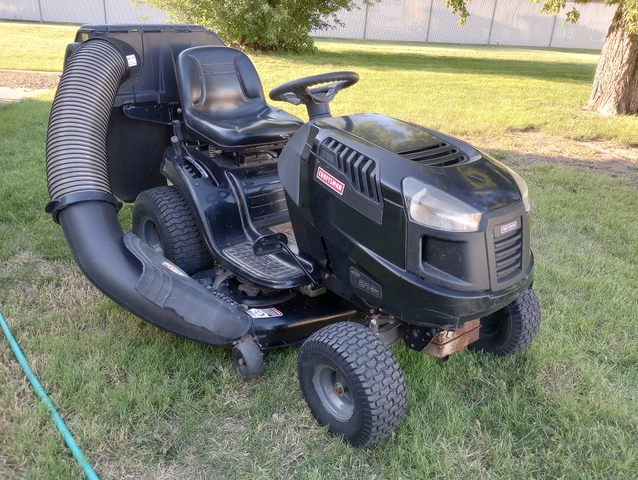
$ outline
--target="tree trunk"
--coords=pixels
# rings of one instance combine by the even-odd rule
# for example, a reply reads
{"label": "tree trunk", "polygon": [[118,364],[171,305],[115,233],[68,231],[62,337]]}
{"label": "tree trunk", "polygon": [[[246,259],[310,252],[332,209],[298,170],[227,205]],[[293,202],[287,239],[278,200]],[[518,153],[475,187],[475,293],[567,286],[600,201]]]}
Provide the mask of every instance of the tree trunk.
{"label": "tree trunk", "polygon": [[638,114],[638,34],[631,34],[627,32],[624,11],[621,3],[617,9],[610,26],[597,68],[587,109],[597,111],[602,114],[627,114],[634,115]]}

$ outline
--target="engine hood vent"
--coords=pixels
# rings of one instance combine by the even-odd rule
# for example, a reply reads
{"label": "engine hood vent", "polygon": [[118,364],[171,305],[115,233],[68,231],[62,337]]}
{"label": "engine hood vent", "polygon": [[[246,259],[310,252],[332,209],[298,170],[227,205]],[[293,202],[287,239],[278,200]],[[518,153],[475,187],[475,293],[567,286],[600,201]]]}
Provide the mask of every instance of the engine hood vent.
{"label": "engine hood vent", "polygon": [[469,158],[460,145],[455,145],[443,135],[408,122],[377,114],[359,114],[350,116],[322,119],[321,123],[335,127],[413,162],[429,166],[437,166],[442,167],[462,164],[469,162]]}
{"label": "engine hood vent", "polygon": [[380,202],[378,184],[378,169],[375,161],[336,140],[330,138],[322,146],[320,153],[320,157],[324,160],[330,163],[347,177],[353,189],[363,196],[377,203]]}
{"label": "engine hood vent", "polygon": [[461,164],[467,162],[467,157],[461,153],[458,149],[445,142],[434,144],[420,148],[399,152],[397,154],[409,160],[430,166],[448,166]]}

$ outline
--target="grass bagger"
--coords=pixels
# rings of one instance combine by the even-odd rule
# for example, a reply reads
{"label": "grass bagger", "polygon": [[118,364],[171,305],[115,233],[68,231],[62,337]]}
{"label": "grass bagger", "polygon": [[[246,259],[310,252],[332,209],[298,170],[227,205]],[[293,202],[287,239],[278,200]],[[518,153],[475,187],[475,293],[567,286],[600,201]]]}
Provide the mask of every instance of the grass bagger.
{"label": "grass bagger", "polygon": [[[509,168],[462,141],[420,126],[380,114],[330,115],[330,101],[360,79],[355,72],[341,71],[293,80],[270,91],[270,99],[306,106],[309,122],[267,104],[258,73],[244,52],[225,46],[215,33],[195,25],[84,25],[67,49],[64,70],[52,107],[47,138],[47,176],[51,200],[46,209],[61,226],[74,257],[84,274],[107,296],[145,321],[188,339],[232,350],[232,363],[241,377],[248,380],[262,374],[264,350],[300,344],[297,369],[302,392],[315,418],[356,447],[377,444],[397,427],[405,413],[407,400],[404,376],[389,347],[397,342],[442,360],[466,347],[502,355],[516,354],[530,344],[540,327],[540,306],[532,288],[534,259],[530,247],[530,207],[526,183]],[[121,202],[134,203],[131,231],[124,233],[118,217]]]}

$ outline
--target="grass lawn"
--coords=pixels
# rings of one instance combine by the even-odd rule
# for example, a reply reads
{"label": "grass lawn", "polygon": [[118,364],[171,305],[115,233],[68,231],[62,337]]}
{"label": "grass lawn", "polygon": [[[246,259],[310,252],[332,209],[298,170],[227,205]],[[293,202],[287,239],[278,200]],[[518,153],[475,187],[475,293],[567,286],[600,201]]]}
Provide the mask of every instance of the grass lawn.
{"label": "grass lawn", "polygon": [[55,25],[0,21],[0,48],[3,54],[0,58],[0,69],[34,70],[43,71],[62,71],[64,56],[67,44],[72,42],[78,27],[71,25]]}
{"label": "grass lawn", "polygon": [[[583,111],[597,59],[596,53],[521,49],[370,43],[321,40],[319,53],[311,56],[253,56],[266,91],[285,80],[322,71],[352,69],[361,73],[361,83],[339,94],[332,112],[379,111],[451,133],[489,141],[491,152],[516,169],[529,183],[533,212],[532,241],[537,263],[535,287],[542,305],[543,323],[537,340],[524,352],[508,359],[464,351],[444,363],[397,345],[393,349],[405,373],[409,391],[408,416],[391,437],[372,449],[353,449],[316,424],[303,400],[295,375],[297,347],[268,352],[264,377],[250,383],[241,382],[231,365],[229,352],[181,339],[139,320],[97,292],[76,268],[60,229],[43,210],[48,200],[43,149],[53,93],[0,108],[0,308],[32,367],[100,478],[256,478],[351,479],[494,478],[638,478],[638,184],[628,176],[599,175],[579,166],[564,166],[539,156],[531,163],[513,138],[531,139],[530,150],[541,149],[540,140],[551,142],[566,160],[583,163],[563,145],[585,145],[574,140],[603,139],[611,147],[638,143],[638,117],[604,118]],[[78,479],[83,477],[42,405],[32,391],[4,338],[0,338],[0,478]],[[25,54],[5,48],[0,68],[60,69],[63,50],[41,48],[43,33],[63,45],[72,40],[75,28],[0,23],[0,43],[28,31],[35,51]],[[130,227],[130,205],[119,213],[124,226]],[[40,62],[22,64],[22,59],[42,55]]]}

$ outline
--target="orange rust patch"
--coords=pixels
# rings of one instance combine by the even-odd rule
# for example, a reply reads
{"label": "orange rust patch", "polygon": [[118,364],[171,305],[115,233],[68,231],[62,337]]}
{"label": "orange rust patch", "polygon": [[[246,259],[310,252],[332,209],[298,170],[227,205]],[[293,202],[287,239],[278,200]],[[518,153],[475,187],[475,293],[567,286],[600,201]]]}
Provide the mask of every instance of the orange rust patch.
{"label": "orange rust patch", "polygon": [[479,339],[480,319],[476,319],[466,322],[463,327],[455,331],[443,331],[438,334],[423,351],[428,354],[442,360],[453,353],[463,350],[469,344]]}

